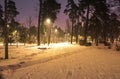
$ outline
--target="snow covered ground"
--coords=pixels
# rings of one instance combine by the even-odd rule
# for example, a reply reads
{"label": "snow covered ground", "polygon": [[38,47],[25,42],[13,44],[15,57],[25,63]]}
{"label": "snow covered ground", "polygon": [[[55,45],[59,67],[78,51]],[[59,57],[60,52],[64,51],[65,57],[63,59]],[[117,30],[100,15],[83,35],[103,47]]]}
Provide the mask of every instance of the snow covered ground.
{"label": "snow covered ground", "polygon": [[3,47],[0,47],[0,73],[4,78],[5,79],[120,79],[120,52],[113,49],[108,49],[107,47],[101,46],[95,47],[97,46],[86,47],[77,45],[73,45],[66,43],[61,43],[57,44],[53,44],[49,46],[42,46],[38,47],[34,45],[26,46],[21,46],[18,48],[14,47],[16,46],[12,46],[9,48],[10,54],[9,52],[10,58],[9,60],[3,60],[4,54],[3,51],[4,51]]}

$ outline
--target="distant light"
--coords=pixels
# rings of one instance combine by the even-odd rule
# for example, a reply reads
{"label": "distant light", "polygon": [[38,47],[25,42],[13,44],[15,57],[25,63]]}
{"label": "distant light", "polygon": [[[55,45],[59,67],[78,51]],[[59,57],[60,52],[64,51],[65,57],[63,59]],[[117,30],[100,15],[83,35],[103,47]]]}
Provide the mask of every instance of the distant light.
{"label": "distant light", "polygon": [[49,18],[45,21],[49,24],[50,24],[51,20]]}
{"label": "distant light", "polygon": [[9,28],[9,24],[7,24],[8,29]]}
{"label": "distant light", "polygon": [[59,32],[57,31],[59,30],[55,29],[55,33]]}

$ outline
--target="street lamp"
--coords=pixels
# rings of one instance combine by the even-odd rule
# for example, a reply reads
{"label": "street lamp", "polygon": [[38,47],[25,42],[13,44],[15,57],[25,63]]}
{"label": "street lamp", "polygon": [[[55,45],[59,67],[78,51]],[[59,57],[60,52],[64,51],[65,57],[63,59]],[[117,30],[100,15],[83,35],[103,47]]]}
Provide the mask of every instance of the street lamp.
{"label": "street lamp", "polygon": [[46,20],[47,24],[50,24],[51,22],[51,20],[49,18]]}
{"label": "street lamp", "polygon": [[58,30],[56,28],[55,31],[55,38],[57,44],[57,34]]}
{"label": "street lamp", "polygon": [[50,40],[51,34],[51,30],[50,23],[51,25],[51,21],[48,17],[48,19],[46,19],[46,21],[49,26],[48,38],[48,46],[50,44]]}

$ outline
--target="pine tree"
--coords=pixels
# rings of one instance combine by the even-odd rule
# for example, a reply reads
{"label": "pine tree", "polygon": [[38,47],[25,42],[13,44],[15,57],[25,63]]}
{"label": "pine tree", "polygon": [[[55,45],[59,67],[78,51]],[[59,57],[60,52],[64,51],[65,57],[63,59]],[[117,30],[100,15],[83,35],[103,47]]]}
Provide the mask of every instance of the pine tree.
{"label": "pine tree", "polygon": [[41,42],[40,43],[41,39],[41,27],[42,23],[41,25],[42,21],[41,22],[42,18],[42,12],[43,4],[43,0],[39,0],[39,9],[38,22],[38,35],[37,39],[38,45],[39,46]]}
{"label": "pine tree", "polygon": [[[8,59],[8,34],[10,33],[8,31],[9,30],[7,26],[8,26],[9,23],[11,24],[14,23],[15,20],[15,18],[20,13],[17,11],[17,8],[16,9],[15,2],[11,0],[4,0],[4,11],[5,11],[4,22],[5,23],[5,26],[3,31],[5,32],[3,33],[5,38],[4,41],[5,42],[5,59]],[[12,29],[14,29],[12,28]],[[12,27],[12,26],[11,26]]]}
{"label": "pine tree", "polygon": [[78,10],[78,8],[74,1],[75,0],[68,0],[68,4],[66,6],[66,10],[65,8],[64,13],[68,15],[70,19],[72,24],[71,37],[71,45],[73,41],[73,37],[74,29],[73,31],[76,21],[76,20],[78,16],[77,12]]}
{"label": "pine tree", "polygon": [[57,18],[57,14],[59,13],[61,6],[62,5],[55,0],[45,0],[43,3],[43,13],[42,11],[43,15],[42,13],[44,22],[46,19],[46,18],[50,18],[53,23]]}
{"label": "pine tree", "polygon": [[7,21],[8,18],[7,13],[8,15],[7,8],[7,4],[8,0],[4,0],[4,9],[5,13],[4,18],[5,26],[3,31],[4,35],[4,39],[5,47],[5,59],[6,59],[10,58],[8,56],[8,31],[7,27],[8,19]]}
{"label": "pine tree", "polygon": [[39,12],[38,25],[38,45],[40,45],[41,38],[40,40],[41,36],[39,35],[43,35],[46,27],[45,27],[44,23],[47,18],[50,18],[51,20],[51,22],[55,23],[54,22],[57,18],[57,14],[59,11],[61,7],[61,4],[59,3],[55,0],[39,0]]}
{"label": "pine tree", "polygon": [[3,16],[3,12],[1,4],[0,7],[0,30],[2,30],[4,25]]}
{"label": "pine tree", "polygon": [[8,17],[8,22],[12,22],[13,18],[14,20],[15,18],[19,13],[17,10],[15,2],[12,0],[8,0],[7,5],[7,9],[8,15],[7,13]]}

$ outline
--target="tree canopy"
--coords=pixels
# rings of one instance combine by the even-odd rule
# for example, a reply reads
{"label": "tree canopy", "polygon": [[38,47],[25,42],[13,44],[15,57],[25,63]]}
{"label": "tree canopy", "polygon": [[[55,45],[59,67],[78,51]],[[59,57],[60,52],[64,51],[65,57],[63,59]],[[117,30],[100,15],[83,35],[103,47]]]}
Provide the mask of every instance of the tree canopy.
{"label": "tree canopy", "polygon": [[[114,13],[115,15],[115,12],[111,11],[111,6],[110,8],[111,3],[107,0],[78,0],[78,3],[75,3],[74,0],[68,0],[68,3],[66,4],[66,8],[64,12],[68,15],[71,21],[71,23],[73,23],[72,27],[75,28],[71,30],[75,31],[71,33],[77,33],[75,34],[71,34],[73,35],[77,35],[78,30],[74,30],[75,29],[76,29],[77,24],[76,20],[78,19],[79,22],[77,22],[81,25],[77,25],[80,27],[81,27],[83,22],[83,28],[82,28],[79,29],[80,32],[81,30],[82,29],[84,30],[84,42],[87,42],[87,38],[89,35],[94,39],[98,40],[99,36],[100,37],[105,41],[107,41],[107,38],[111,38],[110,35],[115,39],[116,38],[115,36],[119,37],[118,36],[119,30],[119,23],[120,23],[118,19],[114,17],[114,22],[112,17]],[[112,7],[118,6],[118,0],[114,0],[116,1],[112,1],[115,3],[112,3]],[[111,31],[110,31],[110,29],[114,29],[112,28],[116,29]],[[82,34],[83,33],[79,32],[80,33]],[[111,34],[110,32],[111,32],[113,33]],[[116,16],[118,16],[117,14]],[[112,32],[114,31],[114,33]],[[115,4],[117,5],[114,5]],[[72,38],[71,39],[72,41]]]}

